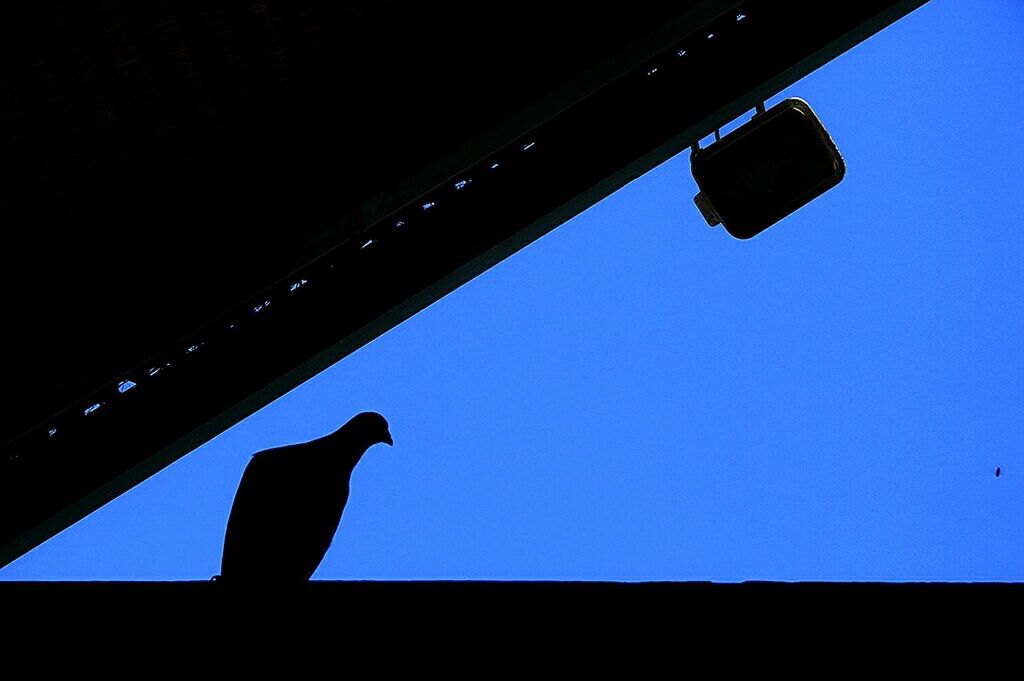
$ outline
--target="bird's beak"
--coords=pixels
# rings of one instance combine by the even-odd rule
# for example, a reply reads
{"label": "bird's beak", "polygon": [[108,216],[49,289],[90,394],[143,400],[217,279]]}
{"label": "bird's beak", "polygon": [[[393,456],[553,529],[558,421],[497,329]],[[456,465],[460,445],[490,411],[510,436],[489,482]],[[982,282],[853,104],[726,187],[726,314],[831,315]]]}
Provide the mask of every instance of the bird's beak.
{"label": "bird's beak", "polygon": [[393,446],[394,444],[393,438],[390,433],[388,433],[384,442],[390,446]]}

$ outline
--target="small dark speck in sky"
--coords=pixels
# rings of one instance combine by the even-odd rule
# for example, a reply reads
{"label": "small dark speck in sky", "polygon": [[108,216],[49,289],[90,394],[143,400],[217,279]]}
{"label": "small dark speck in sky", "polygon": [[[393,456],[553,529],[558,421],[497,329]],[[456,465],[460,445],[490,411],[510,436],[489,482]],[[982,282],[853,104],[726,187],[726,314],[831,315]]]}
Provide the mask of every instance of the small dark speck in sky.
{"label": "small dark speck in sky", "polygon": [[997,466],[995,470],[995,475],[997,478],[1001,476],[1001,467]]}

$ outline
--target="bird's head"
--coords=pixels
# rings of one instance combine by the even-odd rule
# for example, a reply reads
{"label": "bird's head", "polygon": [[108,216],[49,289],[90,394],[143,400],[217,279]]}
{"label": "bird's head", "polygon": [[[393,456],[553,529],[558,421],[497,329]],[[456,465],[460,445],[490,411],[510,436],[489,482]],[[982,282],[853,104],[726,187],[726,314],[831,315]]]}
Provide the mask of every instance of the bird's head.
{"label": "bird's head", "polygon": [[394,444],[387,420],[377,412],[364,412],[354,416],[343,428],[351,432],[368,447],[375,444],[384,443],[390,446]]}

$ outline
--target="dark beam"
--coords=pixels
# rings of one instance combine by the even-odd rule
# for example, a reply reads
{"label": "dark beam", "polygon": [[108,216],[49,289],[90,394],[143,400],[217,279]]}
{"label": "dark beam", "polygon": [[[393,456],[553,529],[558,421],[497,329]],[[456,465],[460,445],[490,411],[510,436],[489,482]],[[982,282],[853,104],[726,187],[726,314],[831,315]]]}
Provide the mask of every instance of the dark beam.
{"label": "dark beam", "polygon": [[[889,630],[901,644],[913,633],[963,624],[999,626],[1016,611],[1024,595],[1024,585],[992,583],[906,583],[748,582],[744,583],[678,582],[619,583],[611,582],[371,582],[313,581],[299,588],[232,591],[215,582],[0,582],[0,593],[8,620],[36,641],[50,643],[63,637],[99,636],[125,644],[113,631],[148,637],[158,632],[188,633],[192,640],[221,641],[237,632],[265,628],[278,646],[288,636],[344,637],[330,642],[344,650],[350,632],[381,640],[394,649],[393,636],[406,636],[415,641],[460,641],[467,635],[483,636],[496,642],[527,636],[561,645],[568,637],[590,630],[675,637],[684,630],[724,641],[731,647],[746,634],[766,641],[778,636],[804,654],[809,634],[861,646],[865,635]],[[155,639],[166,645],[166,634]]]}

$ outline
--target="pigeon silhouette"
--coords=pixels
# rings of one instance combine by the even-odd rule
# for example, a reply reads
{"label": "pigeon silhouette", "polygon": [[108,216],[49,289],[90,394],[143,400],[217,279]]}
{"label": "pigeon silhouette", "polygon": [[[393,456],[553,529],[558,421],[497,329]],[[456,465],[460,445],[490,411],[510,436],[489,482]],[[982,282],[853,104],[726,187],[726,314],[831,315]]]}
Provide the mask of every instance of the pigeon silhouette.
{"label": "pigeon silhouette", "polygon": [[258,452],[248,462],[237,491],[227,524],[219,581],[232,584],[260,582],[266,585],[307,582],[323,559],[333,539],[349,496],[351,473],[367,449],[377,443],[393,444],[387,421],[379,413],[365,412],[357,415],[332,434],[313,441]]}

